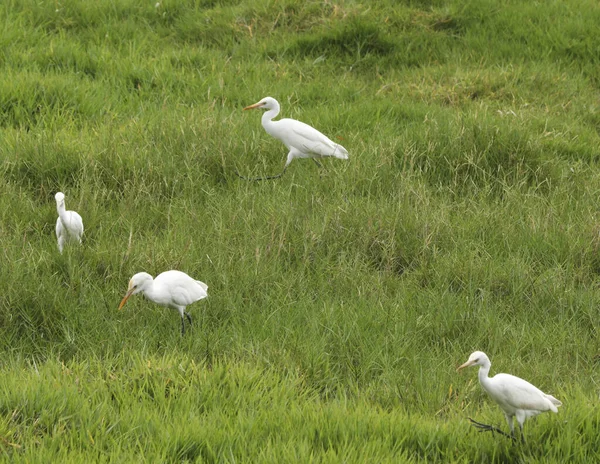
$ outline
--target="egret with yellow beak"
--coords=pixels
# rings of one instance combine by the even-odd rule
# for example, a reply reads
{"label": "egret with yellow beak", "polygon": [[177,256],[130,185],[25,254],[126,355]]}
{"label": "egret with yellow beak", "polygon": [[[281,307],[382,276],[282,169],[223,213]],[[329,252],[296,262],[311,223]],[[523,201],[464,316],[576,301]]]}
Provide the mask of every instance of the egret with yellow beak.
{"label": "egret with yellow beak", "polygon": [[129,298],[133,295],[141,292],[148,299],[156,304],[177,310],[181,317],[181,332],[183,337],[185,331],[185,318],[187,318],[191,327],[192,321],[191,315],[185,311],[187,306],[197,301],[207,297],[207,290],[208,286],[204,283],[194,279],[185,273],[175,270],[170,270],[159,274],[154,280],[151,275],[145,272],[141,272],[134,275],[129,282],[128,290],[121,302],[119,306],[119,310],[123,307]]}
{"label": "egret with yellow beak", "polygon": [[239,177],[248,180],[261,180],[274,179],[282,176],[294,158],[312,158],[318,163],[315,158],[333,157],[341,159],[348,159],[348,151],[342,146],[334,142],[314,128],[300,121],[285,118],[277,121],[271,120],[279,114],[280,108],[278,101],[271,97],[265,97],[255,104],[245,107],[244,110],[259,109],[266,110],[261,119],[262,125],[267,133],[283,142],[289,151],[283,171],[277,175],[253,178],[248,178],[236,173]]}
{"label": "egret with yellow beak", "polygon": [[[487,355],[479,350],[471,354],[467,362],[458,367],[457,371],[470,366],[480,366],[478,375],[481,386],[500,407],[504,413],[510,429],[511,437],[515,439],[514,428],[514,420],[515,416],[521,430],[521,439],[525,442],[523,428],[525,420],[546,411],[558,412],[557,408],[563,404],[554,397],[545,393],[530,383],[518,377],[508,374],[500,373],[490,378],[488,375],[491,367],[491,363]],[[484,430],[500,431],[494,427],[473,421],[474,425]]]}

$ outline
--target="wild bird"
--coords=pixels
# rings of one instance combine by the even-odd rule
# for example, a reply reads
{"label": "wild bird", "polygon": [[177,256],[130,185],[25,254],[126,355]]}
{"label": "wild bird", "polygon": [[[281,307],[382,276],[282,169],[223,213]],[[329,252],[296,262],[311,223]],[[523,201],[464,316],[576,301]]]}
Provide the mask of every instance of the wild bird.
{"label": "wild bird", "polygon": [[246,107],[243,110],[259,109],[268,110],[262,115],[261,122],[266,132],[284,143],[289,151],[283,171],[279,174],[271,176],[252,178],[243,177],[236,171],[237,176],[246,180],[263,180],[279,178],[284,174],[287,168],[294,158],[311,158],[318,164],[317,158],[332,157],[343,159],[348,159],[348,152],[344,147],[334,142],[317,130],[310,126],[297,120],[284,118],[277,121],[272,120],[280,113],[280,106],[277,100],[271,97],[266,97],[254,104]]}
{"label": "wild bird", "polygon": [[[457,371],[470,366],[480,366],[478,375],[481,386],[503,410],[511,432],[510,436],[515,439],[513,418],[516,417],[521,430],[521,439],[525,442],[523,428],[525,420],[546,411],[558,412],[557,408],[563,404],[551,395],[546,394],[530,383],[518,377],[508,374],[501,373],[489,378],[491,363],[487,355],[479,350],[471,354],[466,362],[457,368]],[[471,420],[475,426],[485,431],[496,431],[506,435],[500,430],[495,427]]]}
{"label": "wild bird", "polygon": [[57,208],[58,216],[55,227],[59,251],[62,254],[64,246],[67,241],[77,241],[81,243],[84,230],[83,222],[81,217],[76,211],[67,211],[65,208],[65,195],[61,192],[56,192],[55,197]]}
{"label": "wild bird", "polygon": [[185,315],[191,327],[192,323],[191,315],[185,311],[187,306],[197,301],[207,297],[207,290],[208,286],[204,283],[194,279],[185,273],[177,270],[170,270],[159,274],[154,280],[151,275],[145,272],[141,272],[134,275],[131,279],[128,286],[128,290],[121,302],[119,306],[120,311],[130,297],[130,296],[141,292],[146,298],[155,303],[164,306],[177,310],[181,317],[181,332],[183,337],[185,330]]}

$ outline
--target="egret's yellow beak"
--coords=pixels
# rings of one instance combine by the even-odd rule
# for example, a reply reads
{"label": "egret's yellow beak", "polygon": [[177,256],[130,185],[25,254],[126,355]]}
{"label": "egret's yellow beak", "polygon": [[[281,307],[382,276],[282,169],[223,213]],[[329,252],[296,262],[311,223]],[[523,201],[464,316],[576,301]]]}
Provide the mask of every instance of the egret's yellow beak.
{"label": "egret's yellow beak", "polygon": [[248,106],[242,109],[245,110],[243,111],[248,110],[255,109],[263,105],[263,104],[259,102],[252,105]]}
{"label": "egret's yellow beak", "polygon": [[134,289],[132,286],[127,292],[126,294],[120,303],[118,310],[121,310],[124,305],[132,294],[134,290]]}
{"label": "egret's yellow beak", "polygon": [[474,362],[475,361],[468,361],[458,367],[456,370],[457,372],[464,368],[471,366]]}

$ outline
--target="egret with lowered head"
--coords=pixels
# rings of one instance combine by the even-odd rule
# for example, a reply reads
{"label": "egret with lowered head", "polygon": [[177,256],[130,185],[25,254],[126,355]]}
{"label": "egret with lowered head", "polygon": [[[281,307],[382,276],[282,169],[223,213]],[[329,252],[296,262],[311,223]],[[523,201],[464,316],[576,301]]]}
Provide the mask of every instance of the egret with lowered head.
{"label": "egret with lowered head", "polygon": [[279,175],[253,178],[248,178],[235,173],[240,177],[246,180],[259,180],[274,179],[282,176],[289,165],[294,158],[312,158],[318,163],[315,158],[332,157],[343,159],[348,159],[348,152],[344,147],[334,142],[317,130],[310,126],[297,120],[284,118],[277,121],[271,120],[279,114],[280,108],[278,101],[271,97],[266,97],[254,104],[246,107],[243,110],[258,109],[267,110],[262,116],[261,121],[265,131],[285,144],[289,151],[283,171]]}
{"label": "egret with lowered head", "polygon": [[62,254],[64,246],[67,241],[77,241],[81,243],[81,238],[83,234],[84,230],[83,222],[81,217],[76,211],[67,211],[65,208],[65,195],[61,192],[56,192],[55,197],[57,208],[58,216],[55,227],[59,251]]}
{"label": "egret with lowered head", "polygon": [[[523,427],[525,420],[546,411],[558,412],[557,408],[563,404],[551,395],[546,394],[530,383],[518,377],[508,374],[501,373],[489,378],[491,363],[487,355],[479,350],[471,354],[467,362],[458,367],[456,371],[471,366],[480,366],[478,375],[481,386],[503,410],[511,432],[511,437],[515,439],[513,418],[516,417],[521,430],[521,439],[525,442]],[[499,431],[495,427],[471,421],[478,427],[484,430]]]}
{"label": "egret with lowered head", "polygon": [[207,290],[208,286],[204,283],[194,279],[185,273],[175,270],[169,270],[158,275],[155,279],[149,274],[145,272],[141,272],[134,275],[129,282],[128,290],[121,302],[119,306],[119,310],[124,306],[130,296],[142,292],[146,298],[155,303],[164,306],[177,310],[181,317],[181,332],[183,337],[185,330],[185,316],[188,320],[191,327],[192,321],[191,315],[185,311],[187,306],[197,301],[207,297]]}

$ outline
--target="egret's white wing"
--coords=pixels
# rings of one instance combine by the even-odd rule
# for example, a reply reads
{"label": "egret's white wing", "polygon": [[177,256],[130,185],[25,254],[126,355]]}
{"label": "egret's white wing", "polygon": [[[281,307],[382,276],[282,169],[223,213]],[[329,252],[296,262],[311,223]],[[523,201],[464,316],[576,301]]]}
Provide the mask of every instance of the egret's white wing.
{"label": "egret's white wing", "polygon": [[556,407],[550,399],[539,389],[530,383],[518,377],[508,374],[498,374],[492,378],[497,392],[501,396],[504,402],[516,409],[543,411],[550,410],[557,412]]}
{"label": "egret's white wing", "polygon": [[187,306],[194,302],[207,297],[207,285],[201,282],[195,280],[188,275],[180,271],[172,270],[161,273],[155,280],[155,284],[163,286],[167,289],[171,296],[172,302],[180,306]]}
{"label": "egret's white wing", "polygon": [[84,232],[84,228],[82,218],[77,212],[73,211],[68,211],[67,213],[69,217],[69,223],[68,228],[71,235],[80,240]]}
{"label": "egret's white wing", "polygon": [[190,304],[199,300],[207,297],[207,293],[205,289],[206,285],[202,286],[197,283],[197,281],[193,281],[193,285],[179,285],[173,288],[171,292],[172,298],[174,303],[181,306],[186,306]]}
{"label": "egret's white wing", "polygon": [[[59,215],[59,219],[58,221],[62,223],[63,233],[65,234],[65,238],[72,238],[76,239],[80,241],[83,234],[83,222],[81,216],[77,212],[73,211],[65,211],[63,214]],[[58,229],[58,222],[57,227]]]}
{"label": "egret's white wing", "polygon": [[284,130],[282,133],[282,139],[288,147],[293,147],[304,153],[312,153],[321,156],[333,156],[345,159],[349,156],[346,149],[333,141],[316,129],[300,121],[289,119],[283,119],[277,122]]}

